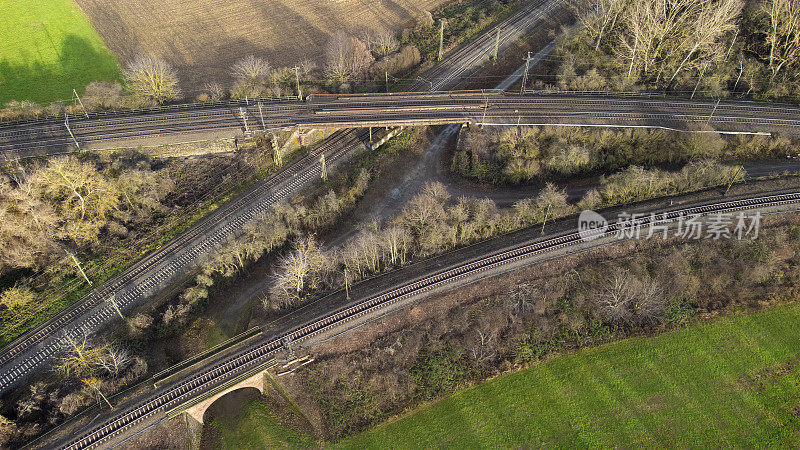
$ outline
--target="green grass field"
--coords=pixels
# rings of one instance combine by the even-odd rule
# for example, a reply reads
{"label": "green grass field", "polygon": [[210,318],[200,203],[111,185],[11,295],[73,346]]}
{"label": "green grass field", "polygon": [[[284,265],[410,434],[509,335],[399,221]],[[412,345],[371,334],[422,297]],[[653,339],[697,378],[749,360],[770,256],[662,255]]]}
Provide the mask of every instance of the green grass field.
{"label": "green grass field", "polygon": [[741,447],[797,447],[800,437],[800,303],[751,314],[739,314],[649,338],[634,338],[556,358],[521,372],[505,375],[422,408],[405,417],[339,443],[343,448],[428,448],[432,447],[499,448],[532,446],[579,447]]}
{"label": "green grass field", "polygon": [[262,402],[257,400],[248,402],[242,409],[241,418],[236,424],[232,424],[223,419],[215,419],[210,426],[217,428],[220,434],[220,447],[224,449],[255,449],[301,447],[307,448],[315,445],[314,439],[308,435],[304,435],[282,425],[272,410]]}
{"label": "green grass field", "polygon": [[88,21],[71,0],[1,0],[0,5],[0,34],[2,41],[0,48],[0,105],[12,100],[31,100],[46,104],[55,100],[70,100],[73,87],[80,93],[90,81],[107,81],[119,79],[120,74],[116,58],[105,46],[102,40]]}

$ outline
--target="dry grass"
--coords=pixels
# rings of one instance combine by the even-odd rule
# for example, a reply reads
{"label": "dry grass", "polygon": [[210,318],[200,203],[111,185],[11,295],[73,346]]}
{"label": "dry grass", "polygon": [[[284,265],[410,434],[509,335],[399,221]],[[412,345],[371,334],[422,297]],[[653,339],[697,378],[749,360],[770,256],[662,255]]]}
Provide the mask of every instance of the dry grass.
{"label": "dry grass", "polygon": [[274,65],[291,65],[305,58],[320,60],[329,36],[340,28],[356,34],[368,28],[373,30],[388,29],[399,30],[423,10],[429,10],[443,4],[445,0],[157,0],[75,0],[108,45],[124,65],[138,54],[147,53],[163,57],[178,69],[183,89],[190,92],[201,89],[207,81],[229,82],[230,67],[243,56],[254,54],[264,56]]}

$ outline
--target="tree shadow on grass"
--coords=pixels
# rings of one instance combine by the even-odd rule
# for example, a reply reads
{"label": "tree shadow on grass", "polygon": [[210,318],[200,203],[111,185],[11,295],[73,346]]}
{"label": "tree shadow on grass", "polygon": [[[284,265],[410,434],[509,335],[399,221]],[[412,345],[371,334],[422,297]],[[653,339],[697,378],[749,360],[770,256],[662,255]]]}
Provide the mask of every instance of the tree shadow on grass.
{"label": "tree shadow on grass", "polygon": [[0,63],[0,105],[12,100],[30,100],[42,103],[47,103],[58,100],[67,100],[71,97],[73,87],[81,93],[87,84],[93,81],[110,81],[120,79],[120,74],[116,59],[109,53],[92,45],[88,39],[71,33],[62,42],[57,61],[51,64],[43,64],[38,57],[31,55],[29,63],[19,63],[4,59]]}

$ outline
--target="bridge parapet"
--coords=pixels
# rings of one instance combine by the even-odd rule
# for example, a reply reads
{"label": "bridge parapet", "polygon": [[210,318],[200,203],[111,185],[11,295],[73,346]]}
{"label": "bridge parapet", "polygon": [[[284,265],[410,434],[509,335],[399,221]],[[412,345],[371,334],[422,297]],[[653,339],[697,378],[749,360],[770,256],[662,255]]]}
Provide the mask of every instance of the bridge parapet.
{"label": "bridge parapet", "polygon": [[245,388],[257,388],[262,395],[265,391],[265,385],[266,369],[259,371],[248,377],[232,385],[228,386],[212,395],[187,408],[184,412],[201,424],[203,423],[203,418],[206,411],[215,401],[227,394],[234,391]]}

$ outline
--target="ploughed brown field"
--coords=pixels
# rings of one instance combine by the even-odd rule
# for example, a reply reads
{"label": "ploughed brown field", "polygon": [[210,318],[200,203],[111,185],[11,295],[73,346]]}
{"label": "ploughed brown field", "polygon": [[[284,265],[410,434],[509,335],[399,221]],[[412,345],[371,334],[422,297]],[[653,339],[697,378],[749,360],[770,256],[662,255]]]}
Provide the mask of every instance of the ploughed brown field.
{"label": "ploughed brown field", "polygon": [[230,68],[239,59],[249,54],[255,54],[267,58],[273,66],[290,65],[307,58],[320,62],[329,36],[340,29],[356,34],[368,29],[377,30],[388,29],[399,30],[422,11],[433,9],[447,0],[75,0],[112,51],[116,54],[123,65],[139,54],[152,54],[162,57],[178,69],[183,89],[191,93],[200,90],[207,82],[216,81],[226,85],[230,82]]}

